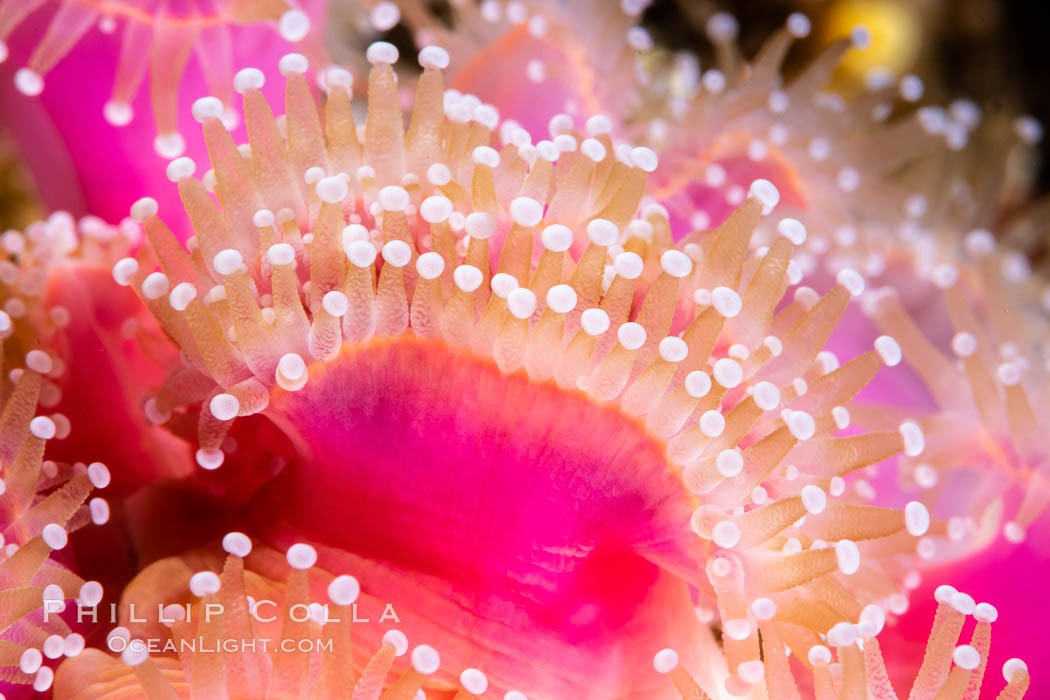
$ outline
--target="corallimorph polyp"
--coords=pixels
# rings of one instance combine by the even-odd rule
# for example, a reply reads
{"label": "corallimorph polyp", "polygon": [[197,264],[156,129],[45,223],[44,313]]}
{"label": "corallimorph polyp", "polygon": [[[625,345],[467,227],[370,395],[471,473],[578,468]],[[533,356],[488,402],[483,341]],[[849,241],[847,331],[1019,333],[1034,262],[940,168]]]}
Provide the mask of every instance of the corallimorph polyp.
{"label": "corallimorph polyp", "polygon": [[[132,206],[150,244],[112,266],[115,281],[132,289],[181,351],[180,361],[143,404],[148,419],[178,431],[195,420],[198,464],[223,483],[238,531],[215,531],[209,544],[147,566],[124,592],[122,603],[160,603],[167,628],[155,610],[114,630],[122,661],[91,650],[59,667],[57,697],[105,697],[109,693],[210,697],[427,697],[636,698],[733,696],[893,698],[876,635],[908,606],[904,591],[922,550],[952,534],[918,499],[899,509],[861,504],[845,484],[852,473],[899,454],[922,455],[927,438],[913,420],[865,434],[851,426],[850,399],[875,376],[902,362],[902,346],[889,334],[842,366],[823,346],[865,280],[847,267],[823,296],[804,286],[793,253],[807,232],[794,218],[776,222],[782,235],[752,256],[750,238],[761,219],[775,216],[779,190],[761,178],[721,226],[673,241],[666,210],[644,198],[647,174],[659,166],[653,150],[612,142],[610,118],[557,119],[547,140],[517,129],[500,151],[492,146],[500,121],[495,108],[443,87],[444,49],[426,46],[411,119],[405,129],[392,44],[370,45],[367,119],[356,126],[347,71],[325,70],[326,100],[316,109],[301,54],[284,56],[285,114],[276,118],[261,93],[265,74],[251,67],[236,74],[249,141],[238,146],[224,127],[222,101],[208,96],[194,103],[213,166],[198,181],[195,162],[180,157],[168,165],[196,234],[183,248],[147,197]],[[976,698],[985,669],[995,608],[943,586],[927,652],[911,698]],[[158,653],[132,640],[237,639],[278,635],[285,639],[334,639],[336,653],[246,651]],[[246,443],[272,433],[288,441],[295,455],[266,478],[247,479]],[[359,596],[395,611],[397,625],[349,625],[346,613]],[[228,613],[219,625],[163,605],[222,600]],[[1021,697],[1029,679],[1022,662],[1010,661],[1004,697]],[[287,616],[266,630],[253,612],[265,598]],[[956,647],[968,615],[978,620],[970,642]],[[255,434],[231,438],[240,420],[251,420]],[[230,557],[217,559],[219,538]]]}

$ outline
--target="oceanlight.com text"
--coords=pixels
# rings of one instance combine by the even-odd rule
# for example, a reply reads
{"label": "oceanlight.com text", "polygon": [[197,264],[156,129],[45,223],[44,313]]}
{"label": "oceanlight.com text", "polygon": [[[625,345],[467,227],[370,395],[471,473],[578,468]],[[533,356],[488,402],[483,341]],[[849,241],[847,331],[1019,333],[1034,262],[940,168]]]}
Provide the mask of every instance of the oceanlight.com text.
{"label": "oceanlight.com text", "polygon": [[107,642],[109,649],[117,654],[129,650],[136,653],[148,652],[150,655],[172,653],[276,653],[312,653],[319,652],[332,653],[334,649],[334,639],[288,638],[279,639],[263,638],[239,639],[221,639],[198,637],[176,639],[137,638],[127,639],[119,635],[111,635]]}

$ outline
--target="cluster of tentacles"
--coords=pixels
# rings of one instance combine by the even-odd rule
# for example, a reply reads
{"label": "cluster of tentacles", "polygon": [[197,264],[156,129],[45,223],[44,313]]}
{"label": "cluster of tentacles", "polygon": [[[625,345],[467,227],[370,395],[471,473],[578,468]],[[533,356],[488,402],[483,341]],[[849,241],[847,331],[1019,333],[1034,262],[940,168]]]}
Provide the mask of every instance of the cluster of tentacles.
{"label": "cluster of tentacles", "polygon": [[69,598],[94,606],[101,601],[102,589],[98,581],[85,581],[67,567],[63,556],[71,535],[85,526],[106,524],[111,514],[107,500],[91,493],[110,485],[110,470],[102,463],[67,462],[44,458],[51,442],[67,440],[72,428],[69,416],[52,410],[62,402],[61,383],[69,367],[54,349],[54,336],[62,334],[71,321],[68,308],[47,302],[49,273],[72,257],[111,260],[114,253],[128,249],[122,232],[90,218],[78,225],[65,215],[32,225],[24,234],[10,230],[0,237],[0,244],[11,259],[3,261],[0,321],[3,379],[0,419],[0,461],[3,465],[0,493],[2,612],[0,616],[0,661],[5,680],[30,684],[35,691],[47,691],[55,678],[51,660],[77,656],[85,647],[85,640],[65,612]]}
{"label": "cluster of tentacles", "polygon": [[[719,620],[725,664],[707,663],[698,676],[704,685],[739,693],[757,683],[798,693],[784,650],[815,670],[817,687],[849,693],[881,683],[875,638],[886,617],[906,610],[904,586],[921,554],[952,538],[950,523],[933,519],[920,499],[901,510],[862,505],[845,479],[901,451],[915,459],[927,450],[924,429],[910,420],[881,432],[844,435],[851,422],[850,399],[883,367],[911,357],[891,335],[879,336],[874,349],[843,365],[822,348],[852,297],[865,291],[862,275],[846,268],[823,298],[806,286],[792,255],[807,233],[797,219],[780,219],[778,239],[750,255],[751,234],[778,204],[779,192],[769,181],[755,181],[740,208],[717,229],[672,242],[667,214],[660,205],[640,205],[655,153],[611,141],[607,118],[591,118],[581,132],[568,118],[554,121],[549,139],[539,141],[517,128],[500,152],[490,146],[499,116],[479,99],[443,91],[444,50],[429,46],[419,54],[424,69],[407,133],[402,124],[392,45],[373,44],[367,122],[354,126],[347,74],[330,69],[323,113],[317,111],[305,80],[306,60],[291,54],[280,62],[286,81],[285,116],[275,117],[261,94],[262,72],[246,68],[234,82],[243,96],[249,143],[238,147],[223,127],[220,101],[205,97],[194,104],[213,163],[201,181],[187,158],[169,165],[195,229],[187,250],[180,247],[148,198],[132,207],[151,244],[113,266],[115,280],[134,289],[182,352],[183,362],[144,409],[151,420],[163,424],[176,415],[198,415],[199,465],[219,469],[228,430],[237,417],[263,412],[319,464],[311,489],[354,473],[324,475],[340,444],[350,447],[372,430],[412,443],[412,421],[424,428],[431,403],[478,415],[480,409],[519,413],[516,426],[482,428],[489,440],[529,443],[530,429],[542,429],[550,456],[537,457],[553,487],[580,431],[593,432],[631,464],[602,463],[585,480],[615,480],[662,505],[646,531],[624,531],[635,551],[701,592],[700,616]],[[950,692],[971,682],[983,641],[955,654],[958,672],[946,673],[963,616],[935,623],[929,665],[920,682]],[[200,674],[236,695],[245,682],[242,661],[229,660]],[[179,680],[175,669],[159,674],[138,655],[124,653],[143,685]],[[404,642],[384,644],[360,682],[375,683]],[[423,680],[418,666],[386,692],[413,694]],[[504,663],[489,673],[492,684],[507,691],[520,686]],[[304,682],[275,660],[270,683]],[[481,377],[480,395],[462,394],[461,374]],[[242,591],[235,564],[227,564],[223,590]],[[361,426],[329,445],[332,430],[350,418]],[[179,656],[186,674],[219,660]],[[696,672],[698,648],[677,650]],[[291,601],[303,598],[303,581],[292,576]],[[675,680],[687,697],[697,694],[676,670]],[[832,663],[824,642],[839,649],[841,667]],[[670,671],[670,652],[660,652],[656,666]],[[354,681],[345,667],[338,686],[343,693]],[[435,674],[436,688],[454,684],[444,671]],[[558,688],[521,688],[537,698]],[[300,527],[323,541],[314,522]]]}
{"label": "cluster of tentacles", "polygon": [[[1012,132],[991,176],[947,179],[982,121],[971,102],[909,110],[923,91],[918,78],[872,79],[869,93],[849,102],[823,92],[836,62],[868,37],[862,29],[834,44],[786,86],[780,68],[792,41],[809,33],[809,20],[795,13],[749,64],[736,47],[736,19],[719,12],[706,25],[719,63],[706,71],[681,55],[665,66],[638,20],[646,2],[586,3],[598,21],[575,27],[578,6],[486,2],[454,6],[450,22],[437,22],[424,2],[376,3],[368,12],[373,30],[406,22],[422,48],[411,115],[402,114],[408,73],[391,43],[370,44],[365,123],[349,70],[315,64],[319,46],[283,56],[284,115],[263,97],[264,71],[230,69],[228,25],[273,20],[289,42],[307,37],[307,14],[282,3],[224,5],[187,17],[114,3],[62,2],[17,84],[26,95],[41,92],[43,76],[93,26],[124,24],[120,67],[106,119],[127,124],[149,47],[158,154],[174,158],[184,151],[175,123],[179,79],[194,49],[213,95],[194,101],[211,169],[179,156],[167,165],[193,230],[185,245],[176,216],[145,196],[118,227],[61,214],[0,238],[1,401],[0,679],[60,696],[450,698],[661,697],[896,698],[878,642],[883,627],[905,613],[925,567],[979,551],[999,533],[1018,543],[1047,507],[1045,292],[1019,253],[1003,250],[983,228],[952,246],[952,232],[993,224],[1013,146],[1039,140],[1031,119],[986,127]],[[148,563],[120,594],[119,623],[102,644],[79,621],[114,592],[74,574],[60,552],[77,529],[110,520],[108,502],[90,494],[111,481],[111,464],[115,491],[165,498],[170,482],[217,508],[206,545]],[[944,585],[911,698],[977,700],[988,664],[994,607]],[[925,409],[854,399],[872,381],[889,388],[911,381],[900,363],[913,367],[934,402]],[[828,341],[859,317],[882,333],[840,362]],[[0,2],[0,42],[43,3]],[[509,108],[536,99],[548,133],[506,117],[486,99]],[[1022,698],[1030,680],[1023,661],[1007,661],[1002,699]],[[873,503],[887,462],[909,495]],[[159,535],[135,507],[118,514],[144,540]],[[137,437],[123,442],[99,427],[101,406]],[[81,379],[94,370],[108,392],[97,398]],[[484,97],[446,88],[443,70]],[[103,312],[93,304],[102,289],[119,301]],[[958,645],[969,617],[977,621],[968,643]],[[247,143],[230,136],[243,118]]]}
{"label": "cluster of tentacles", "polygon": [[[225,561],[212,548],[152,564],[139,575],[124,594],[147,609],[158,608],[150,620],[124,621],[107,636],[107,645],[120,659],[90,648],[65,666],[55,689],[60,698],[96,697],[98,693],[145,693],[152,698],[178,698],[189,692],[212,696],[293,697],[410,699],[424,697],[422,688],[461,700],[484,696],[490,683],[483,669],[464,668],[451,675],[437,672],[444,667],[440,651],[429,644],[416,644],[395,626],[385,631],[374,653],[355,639],[355,624],[367,619],[362,601],[370,596],[350,574],[334,575],[317,566],[318,555],[312,546],[300,543],[291,546],[284,557],[271,549],[255,547],[244,533],[230,532],[222,539]],[[996,609],[946,585],[937,588],[938,607],[922,664],[909,697],[977,698],[985,673]],[[827,633],[827,646],[818,643],[805,651],[816,698],[895,698],[876,637],[885,620],[873,607],[856,626],[840,622]],[[725,688],[734,696],[746,695],[750,684],[764,682],[770,698],[802,698],[789,669],[790,648],[779,634],[777,605],[765,597],[752,602],[752,612],[762,636],[764,660],[745,661]],[[668,675],[684,700],[705,700],[710,697],[680,665],[677,651],[665,648],[653,656],[655,672]],[[1007,684],[998,698],[1011,700],[1023,697],[1030,678],[1022,661],[1013,658],[1002,669]],[[975,620],[969,644],[956,645],[971,615]],[[506,700],[521,700],[529,696],[512,688],[501,696]],[[397,615],[373,605],[367,614]],[[434,687],[430,682],[439,674],[450,679]],[[168,596],[156,599],[157,590]]]}

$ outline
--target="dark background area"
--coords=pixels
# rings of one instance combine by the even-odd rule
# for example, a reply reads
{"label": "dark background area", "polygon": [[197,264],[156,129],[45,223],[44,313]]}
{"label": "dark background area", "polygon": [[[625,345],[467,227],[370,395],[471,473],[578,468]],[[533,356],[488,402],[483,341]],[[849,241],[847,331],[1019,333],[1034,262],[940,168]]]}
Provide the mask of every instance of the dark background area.
{"label": "dark background area", "polygon": [[[1042,0],[872,0],[873,4],[898,4],[921,17],[924,34],[914,70],[927,84],[927,93],[949,99],[966,96],[989,110],[1031,114],[1047,126],[1048,136],[1040,144],[1041,159],[1036,190],[1042,194],[1050,191],[1050,81],[1050,5]],[[820,34],[822,24],[837,2],[833,0],[741,0],[734,2],[707,0],[655,0],[645,12],[644,23],[658,43],[670,48],[690,50],[710,60],[710,47],[702,25],[711,14],[722,9],[732,12],[740,24],[740,41],[745,57],[753,57],[764,41],[794,10],[803,12],[812,19],[815,32],[788,55],[787,74],[808,62],[823,44]]]}

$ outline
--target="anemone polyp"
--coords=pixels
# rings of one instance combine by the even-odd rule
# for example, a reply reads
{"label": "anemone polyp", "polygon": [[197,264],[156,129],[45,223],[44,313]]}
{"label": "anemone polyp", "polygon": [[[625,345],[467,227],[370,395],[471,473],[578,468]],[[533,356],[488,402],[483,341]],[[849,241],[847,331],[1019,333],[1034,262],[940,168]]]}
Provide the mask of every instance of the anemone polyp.
{"label": "anemone polyp", "polygon": [[[187,253],[150,206],[135,206],[151,247],[114,266],[114,279],[132,288],[182,350],[184,364],[153,397],[154,416],[198,415],[199,463],[210,470],[223,464],[223,441],[236,418],[263,413],[298,446],[304,460],[281,476],[273,493],[293,493],[314,503],[350,498],[366,523],[352,531],[323,519],[324,508],[285,511],[294,528],[338,549],[416,552],[411,532],[388,521],[391,512],[412,512],[419,494],[378,476],[390,467],[410,484],[430,483],[440,502],[457,502],[457,482],[417,472],[434,445],[487,453],[487,460],[465,458],[463,475],[485,485],[487,505],[519,492],[507,476],[527,470],[562,484],[561,470],[575,464],[577,479],[603,481],[616,460],[607,453],[629,443],[638,475],[621,487],[641,499],[664,498],[659,518],[639,521],[627,547],[681,587],[692,583],[722,617],[730,685],[738,689],[784,674],[762,663],[757,628],[747,620],[752,601],[769,599],[786,618],[762,637],[780,639],[800,657],[835,625],[852,625],[863,608],[900,597],[903,561],[912,563],[949,533],[918,501],[901,510],[860,505],[844,478],[901,452],[917,457],[926,443],[916,422],[873,433],[837,436],[850,422],[849,401],[880,369],[900,363],[902,348],[893,335],[880,336],[871,350],[840,366],[822,347],[865,279],[849,269],[823,297],[805,286],[785,300],[786,289],[802,279],[791,257],[806,236],[793,221],[771,245],[750,257],[752,234],[781,198],[776,185],[761,179],[742,191],[740,207],[720,226],[673,243],[666,209],[642,200],[653,158],[621,159],[603,120],[589,120],[582,134],[567,116],[556,125],[562,145],[531,144],[530,134],[515,126],[499,152],[492,145],[498,121],[475,97],[445,90],[437,61],[428,53],[406,133],[388,48],[374,46],[366,121],[356,126],[346,85],[332,83],[321,115],[301,71],[285,70],[286,116],[277,120],[253,80],[240,80],[249,142],[239,148],[215,113],[199,109],[212,163],[215,201],[185,163],[171,169],[197,236]],[[573,506],[554,495],[541,498],[554,511],[586,525],[614,506],[604,498]],[[482,671],[498,687],[516,686],[516,670],[494,661]],[[477,531],[449,516],[443,541],[472,543]],[[565,693],[585,682],[573,671],[542,692]],[[657,553],[637,535],[651,529],[674,544]],[[478,550],[476,542],[445,556],[445,567]],[[817,610],[805,600],[826,598],[833,587],[839,604]],[[464,586],[457,572],[481,565],[466,560],[442,575]],[[379,459],[373,447],[378,438],[401,451]],[[525,436],[552,443],[530,458]],[[481,551],[514,552],[514,537]],[[422,566],[433,554],[415,553],[406,567]],[[475,642],[489,660],[493,638]],[[615,676],[611,684],[649,683]],[[845,631],[832,636],[846,648]],[[583,555],[579,567],[598,565]]]}
{"label": "anemone polyp", "polygon": [[[982,687],[990,650],[991,624],[996,619],[995,608],[987,603],[980,604],[981,613],[956,601],[970,598],[948,586],[938,588],[938,605],[921,665],[913,681],[909,697],[965,697],[964,693],[979,693]],[[886,697],[897,697],[889,678],[877,636],[882,630],[886,614],[877,606],[867,606],[861,613],[857,623],[840,622],[830,627],[823,640],[815,639],[802,658],[812,674],[812,687],[817,698],[848,697],[851,693],[860,698],[876,689]],[[793,647],[787,649],[774,621],[779,618],[777,606],[765,598],[752,605],[762,637],[763,660],[742,662],[724,684],[729,695],[739,695],[755,683],[764,682],[770,698],[803,698],[784,658],[800,651]],[[652,664],[658,673],[668,675],[683,699],[710,697],[692,676],[678,664],[678,653],[670,647],[655,653]],[[1002,667],[1006,685],[998,697],[1015,699],[1024,697],[1030,681],[1026,665],[1019,659],[1011,659]],[[956,646],[971,614],[975,619],[969,643]]]}
{"label": "anemone polyp", "polygon": [[[900,463],[903,482],[918,487],[924,498],[952,520],[945,558],[986,546],[999,527],[1007,540],[1017,542],[1046,509],[1050,494],[1044,474],[1046,459],[1041,436],[1047,431],[1046,349],[1040,328],[1046,313],[1035,297],[1039,292],[1030,274],[1015,272],[1010,252],[997,250],[988,232],[974,231],[967,239],[969,252],[965,258],[936,266],[931,280],[950,321],[950,329],[923,329],[906,311],[899,295],[888,289],[880,290],[863,306],[880,328],[900,339],[901,358],[916,371],[936,407],[899,426],[907,444],[909,432],[915,449],[906,451]],[[949,499],[935,494],[957,479],[978,478],[982,484],[980,499]],[[867,420],[872,427],[886,427],[884,414]],[[961,436],[958,430],[961,425],[968,426]],[[1026,317],[1037,321],[1025,325]]]}
{"label": "anemone polyp", "polygon": [[[47,75],[95,25],[106,34],[113,34],[121,24],[120,48],[112,94],[104,106],[103,117],[114,126],[125,126],[134,119],[133,103],[149,68],[149,93],[157,135],[153,145],[158,154],[169,159],[180,156],[186,146],[176,124],[176,100],[191,53],[195,52],[206,83],[217,94],[219,109],[230,104],[231,58],[222,56],[229,48],[231,30],[239,25],[268,22],[283,40],[294,43],[304,41],[311,30],[309,16],[294,3],[246,4],[223,0],[209,4],[208,9],[194,8],[188,13],[147,11],[135,2],[111,2],[101,3],[81,1],[51,3],[44,0],[27,3],[5,0],[0,5],[0,63],[8,57],[7,41],[31,13],[47,5],[57,5],[45,31],[29,57],[26,65],[14,74],[15,89],[27,96],[35,97],[45,89]],[[234,113],[227,111],[224,116],[228,121]]]}
{"label": "anemone polyp", "polygon": [[[849,267],[871,279],[888,275],[900,264],[915,264],[921,273],[931,250],[950,248],[958,227],[995,221],[999,212],[980,203],[1009,198],[1010,172],[1031,170],[1021,164],[1043,131],[1030,116],[1014,120],[1012,133],[981,117],[981,110],[971,100],[959,99],[945,106],[911,105],[923,97],[922,81],[916,76],[874,71],[866,93],[848,99],[833,93],[832,73],[866,33],[859,30],[832,42],[796,76],[785,76],[780,69],[793,41],[808,34],[809,19],[795,12],[751,59],[742,55],[731,14],[719,13],[706,27],[714,52],[715,63],[701,71],[698,61],[688,54],[649,55],[634,71],[642,78],[637,85],[616,84],[629,98],[601,96],[619,122],[649,125],[635,132],[660,159],[649,188],[676,219],[702,230],[721,223],[741,201],[756,177],[775,182],[784,200],[780,210],[798,217],[816,215],[826,229],[811,237],[796,259],[808,271],[819,266],[834,275]],[[996,170],[1002,178],[972,177],[971,167],[955,168],[945,180],[920,175],[924,169],[967,149],[971,141],[979,145],[961,156],[976,171]],[[623,35],[612,45],[591,46],[583,36],[581,52],[603,57],[628,48],[630,40]],[[754,241],[757,248],[775,239],[774,226],[762,225]],[[994,142],[1000,158],[976,165],[985,145]],[[553,107],[572,113],[589,93]],[[781,235],[798,236],[792,225],[779,229]],[[474,71],[470,77],[492,90]],[[545,84],[556,95],[555,84]]]}
{"label": "anemone polyp", "polygon": [[[97,582],[87,582],[50,557],[51,551],[65,549],[71,533],[93,523],[102,525],[109,520],[109,506],[103,498],[91,496],[92,490],[106,487],[110,481],[109,470],[101,463],[71,465],[44,459],[46,442],[68,435],[68,420],[61,415],[33,417],[46,381],[42,369],[51,370],[51,358],[41,350],[32,350],[24,368],[13,371],[13,386],[6,388],[0,431],[0,461],[3,465],[0,494],[0,523],[3,529],[3,560],[0,564],[0,574],[9,597],[16,593],[19,603],[4,614],[0,631],[5,643],[21,651],[12,682],[31,685],[35,691],[45,692],[53,685],[54,669],[43,661],[77,656],[84,647],[84,640],[59,613],[65,611],[67,599],[83,599],[89,607],[100,603],[101,587]],[[58,426],[64,424],[62,436],[57,434]],[[7,356],[4,365],[14,364]]]}
{"label": "anemone polyp", "polygon": [[[0,418],[0,576],[10,603],[0,621],[0,636],[14,655],[9,681],[46,693],[51,687],[56,660],[77,656],[86,642],[62,613],[74,598],[88,608],[101,603],[102,585],[95,581],[86,581],[50,552],[67,549],[76,533],[90,525],[104,525],[111,519],[108,498],[94,492],[111,486],[111,470],[100,461],[87,462],[94,455],[71,444],[70,435],[86,428],[64,394],[73,360],[66,351],[70,335],[84,319],[78,316],[81,309],[60,303],[65,299],[57,291],[70,267],[87,269],[126,253],[135,235],[128,226],[114,227],[88,216],[78,221],[62,211],[45,220],[34,222],[23,231],[7,230],[0,238],[5,253],[0,268],[3,287],[0,297],[0,365],[3,369]],[[67,462],[59,456],[72,452],[85,461]],[[90,285],[87,276],[78,283]]]}

